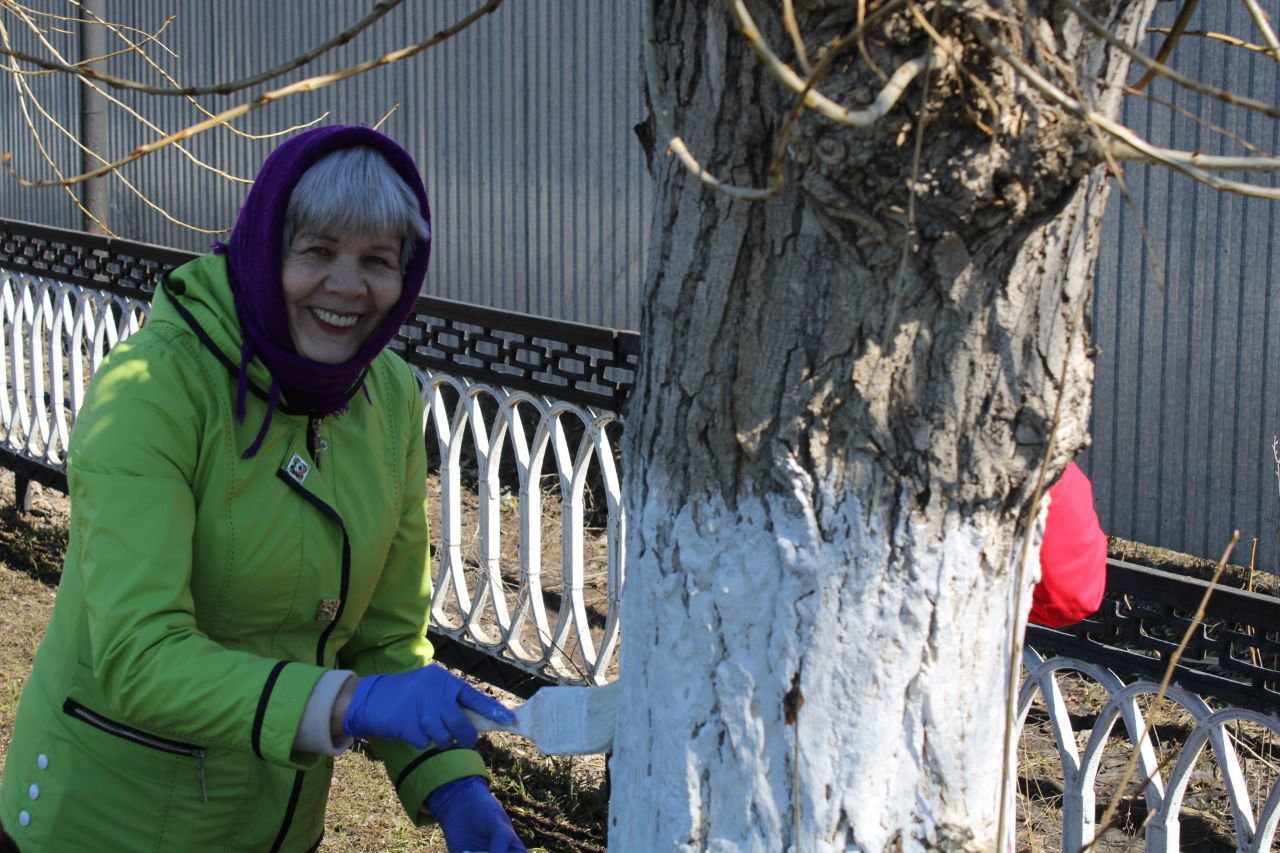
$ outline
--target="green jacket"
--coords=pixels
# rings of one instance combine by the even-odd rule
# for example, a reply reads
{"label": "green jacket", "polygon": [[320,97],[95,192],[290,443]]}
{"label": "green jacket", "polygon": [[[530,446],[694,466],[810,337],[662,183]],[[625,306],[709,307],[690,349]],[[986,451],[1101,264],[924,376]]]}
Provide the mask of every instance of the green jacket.
{"label": "green jacket", "polygon": [[[70,540],[54,613],[23,694],[0,786],[0,822],[23,850],[310,850],[320,841],[332,766],[329,756],[290,751],[310,691],[326,669],[347,668],[362,674],[400,671],[426,664],[433,650],[425,636],[430,590],[422,404],[414,376],[402,359],[386,351],[377,358],[345,414],[320,420],[279,408],[256,456],[242,460],[266,416],[267,371],[255,360],[244,423],[234,417],[240,335],[222,256],[207,255],[175,271],[156,297],[148,325],[114,349],[95,376],[72,437],[68,467],[72,509]],[[426,794],[447,780],[485,772],[477,752],[459,749],[421,752],[399,742],[374,743],[408,813],[416,820]]]}

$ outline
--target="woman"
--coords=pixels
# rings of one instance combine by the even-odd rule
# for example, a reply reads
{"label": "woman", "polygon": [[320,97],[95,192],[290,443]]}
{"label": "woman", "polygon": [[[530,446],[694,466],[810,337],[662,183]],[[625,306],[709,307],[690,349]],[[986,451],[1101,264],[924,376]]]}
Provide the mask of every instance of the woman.
{"label": "woman", "polygon": [[367,737],[414,821],[439,820],[451,850],[524,850],[490,791],[465,708],[504,723],[510,711],[434,665],[426,635],[430,590],[422,403],[409,366],[384,349],[413,308],[427,266],[430,236],[427,197],[411,157],[389,138],[363,127],[327,127],[293,137],[267,158],[227,245],[174,271],[156,296],[148,325],[113,351],[95,376],[74,432],[68,463],[72,513],[70,540],[55,610],[22,697],[0,787],[0,822],[11,850],[310,850],[320,842],[333,756]]}

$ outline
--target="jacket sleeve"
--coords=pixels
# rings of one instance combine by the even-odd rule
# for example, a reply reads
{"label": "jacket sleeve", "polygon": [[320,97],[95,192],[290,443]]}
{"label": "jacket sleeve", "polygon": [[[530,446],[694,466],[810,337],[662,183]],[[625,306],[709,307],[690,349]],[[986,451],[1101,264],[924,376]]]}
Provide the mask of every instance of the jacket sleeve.
{"label": "jacket sleeve", "polygon": [[1074,623],[1095,612],[1100,605],[1105,590],[1107,543],[1094,508],[1091,482],[1073,461],[1049,491],[1050,500],[1040,554],[1041,580],[1033,589],[1033,598],[1029,621],[1050,627],[1060,627]]}
{"label": "jacket sleeve", "polygon": [[142,340],[121,342],[94,377],[90,396],[78,416],[69,455],[68,474],[73,511],[71,550],[79,569],[94,680],[115,712],[145,731],[180,741],[253,752],[266,761],[297,767],[315,767],[324,757],[290,752],[306,701],[324,669],[228,649],[207,637],[197,624],[191,586],[196,505],[192,482],[203,439],[201,411],[211,403],[212,384],[179,336],[166,337],[153,328]]}
{"label": "jacket sleeve", "polygon": [[[362,675],[399,672],[429,664],[434,651],[427,637],[432,591],[427,493],[427,456],[425,447],[423,406],[417,383],[407,365],[395,359],[396,386],[407,406],[403,414],[407,443],[400,519],[377,586],[355,634],[339,656],[340,664]],[[373,750],[384,762],[386,770],[408,815],[419,825],[430,821],[420,810],[428,794],[443,783],[467,776],[488,776],[478,752],[469,749],[419,750],[400,741],[374,740]]]}

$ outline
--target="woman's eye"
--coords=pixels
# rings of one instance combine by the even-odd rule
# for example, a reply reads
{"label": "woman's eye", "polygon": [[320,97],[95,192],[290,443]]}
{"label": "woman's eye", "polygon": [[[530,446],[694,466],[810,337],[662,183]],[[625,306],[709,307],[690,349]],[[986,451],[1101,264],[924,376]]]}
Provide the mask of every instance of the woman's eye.
{"label": "woman's eye", "polygon": [[391,264],[390,261],[383,257],[379,256],[369,256],[365,259],[368,264],[384,268],[390,268]]}
{"label": "woman's eye", "polygon": [[304,249],[304,253],[312,257],[321,258],[327,258],[330,253],[327,247],[320,245],[316,245]]}

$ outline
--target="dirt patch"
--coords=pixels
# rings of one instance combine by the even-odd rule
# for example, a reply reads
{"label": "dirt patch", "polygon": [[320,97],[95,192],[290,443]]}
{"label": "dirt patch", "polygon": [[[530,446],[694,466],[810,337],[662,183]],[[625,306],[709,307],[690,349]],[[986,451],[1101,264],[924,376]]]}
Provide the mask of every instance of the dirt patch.
{"label": "dirt patch", "polygon": [[[1218,562],[1116,537],[1108,537],[1108,551],[1111,558],[1207,581],[1211,580],[1217,570]],[[1242,543],[1233,550],[1219,582],[1224,585],[1280,597],[1280,576],[1266,571],[1251,569],[1249,565],[1240,563],[1240,558],[1250,558],[1250,543]]]}

